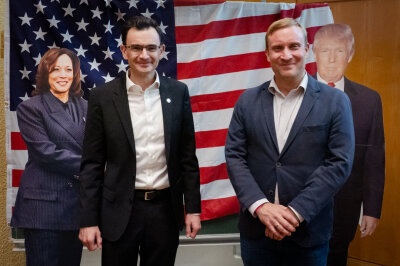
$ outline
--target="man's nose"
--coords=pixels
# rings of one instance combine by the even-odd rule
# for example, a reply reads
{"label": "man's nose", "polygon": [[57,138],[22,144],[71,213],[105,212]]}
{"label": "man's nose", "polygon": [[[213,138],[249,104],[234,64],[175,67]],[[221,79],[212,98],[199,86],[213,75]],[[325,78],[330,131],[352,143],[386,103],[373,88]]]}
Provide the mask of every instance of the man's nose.
{"label": "man's nose", "polygon": [[292,54],[290,50],[291,49],[286,48],[282,50],[282,56],[281,54],[282,59],[287,60],[291,59],[292,58]]}
{"label": "man's nose", "polygon": [[147,58],[149,56],[148,53],[147,49],[144,47],[143,48],[139,55],[141,58]]}
{"label": "man's nose", "polygon": [[334,52],[329,52],[328,58],[329,62],[335,62],[336,60],[336,56]]}

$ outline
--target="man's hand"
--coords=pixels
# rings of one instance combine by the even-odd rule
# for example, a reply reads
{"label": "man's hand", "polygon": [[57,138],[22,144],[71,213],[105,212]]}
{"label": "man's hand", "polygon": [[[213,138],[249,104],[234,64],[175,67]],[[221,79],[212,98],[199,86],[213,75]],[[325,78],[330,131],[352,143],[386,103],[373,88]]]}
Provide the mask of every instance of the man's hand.
{"label": "man's hand", "polygon": [[260,221],[266,226],[265,235],[270,238],[277,240],[281,240],[285,237],[296,231],[296,227],[300,225],[297,217],[290,208],[286,207],[282,205],[270,203],[266,203],[257,209],[256,213]]}
{"label": "man's hand", "polygon": [[194,239],[201,228],[200,215],[194,214],[187,214],[185,219],[186,229],[186,237]]}
{"label": "man's hand", "polygon": [[92,227],[85,227],[80,229],[79,236],[80,241],[89,249],[87,250],[93,251],[97,249],[97,248],[101,249],[102,247],[102,239],[100,231],[98,226],[94,226]]}
{"label": "man's hand", "polygon": [[362,238],[369,235],[373,235],[372,234],[375,230],[380,220],[374,217],[364,215],[362,218],[361,227],[360,225],[361,236]]}

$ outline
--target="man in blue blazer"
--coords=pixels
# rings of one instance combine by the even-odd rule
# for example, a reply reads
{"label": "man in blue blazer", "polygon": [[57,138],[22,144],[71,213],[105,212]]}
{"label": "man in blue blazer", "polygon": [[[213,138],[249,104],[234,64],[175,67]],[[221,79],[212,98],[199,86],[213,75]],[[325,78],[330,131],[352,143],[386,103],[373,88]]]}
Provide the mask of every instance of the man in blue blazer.
{"label": "man in blue blazer", "polygon": [[318,71],[315,77],[320,81],[331,85],[347,94],[351,102],[354,121],[355,137],[355,153],[353,167],[350,177],[335,197],[333,233],[330,242],[330,250],[328,258],[328,265],[336,266],[347,265],[348,248],[355,235],[360,216],[360,210],[362,205],[362,217],[360,229],[362,237],[370,235],[374,232],[380,217],[383,197],[385,176],[385,148],[382,106],[379,94],[375,91],[347,79],[344,75],[346,69],[351,60],[354,53],[354,37],[350,27],[345,24],[329,24],[319,29],[315,36],[313,50],[316,60]]}
{"label": "man in blue blazer", "polygon": [[344,183],[350,173],[354,151],[354,133],[350,101],[344,93],[318,82],[306,74],[305,63],[308,53],[307,35],[305,29],[295,20],[287,18],[274,22],[269,28],[266,35],[266,53],[275,77],[270,81],[244,92],[235,106],[227,137],[225,150],[228,173],[240,203],[239,226],[241,237],[241,253],[245,265],[325,265],[328,252],[328,243],[331,234],[333,217],[333,196]]}
{"label": "man in blue blazer", "polygon": [[[122,28],[122,41],[121,52],[129,64],[129,69],[125,75],[91,91],[83,149],[81,172],[81,223],[80,238],[90,251],[102,247],[102,265],[136,265],[139,253],[141,265],[174,265],[175,257],[178,245],[179,230],[186,224],[186,236],[194,238],[200,228],[200,214],[201,210],[199,165],[195,154],[195,135],[189,95],[187,86],[181,82],[161,76],[155,70],[166,46],[162,43],[162,31],[154,20],[141,16],[127,19]],[[184,206],[187,213],[184,217]]]}

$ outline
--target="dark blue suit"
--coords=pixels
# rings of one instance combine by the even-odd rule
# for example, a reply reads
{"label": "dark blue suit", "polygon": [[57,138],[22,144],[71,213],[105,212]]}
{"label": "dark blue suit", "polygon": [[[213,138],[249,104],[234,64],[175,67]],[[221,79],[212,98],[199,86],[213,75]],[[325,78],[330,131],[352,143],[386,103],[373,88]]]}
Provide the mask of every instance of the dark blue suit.
{"label": "dark blue suit", "polygon": [[226,144],[226,158],[229,176],[241,205],[241,210],[239,216],[239,227],[241,235],[251,239],[260,239],[265,238],[265,226],[257,219],[252,216],[247,209],[251,204],[263,198],[267,198],[270,202],[274,201],[275,186],[278,182],[280,204],[294,208],[304,219],[293,235],[285,238],[290,240],[302,247],[311,247],[328,242],[331,235],[333,216],[333,196],[346,180],[350,173],[354,151],[354,132],[350,102],[344,93],[318,82],[310,76],[302,103],[285,145],[279,154],[274,124],[273,103],[273,95],[268,91],[269,81],[255,88],[247,90],[243,93],[236,104],[229,128]]}
{"label": "dark blue suit", "polygon": [[20,104],[17,109],[18,122],[21,134],[27,146],[28,152],[28,161],[22,176],[13,214],[10,226],[28,229],[75,231],[79,230],[79,182],[78,178],[81,157],[87,102],[81,98],[74,99],[79,121],[74,122],[57,98],[49,92],[34,97]]}

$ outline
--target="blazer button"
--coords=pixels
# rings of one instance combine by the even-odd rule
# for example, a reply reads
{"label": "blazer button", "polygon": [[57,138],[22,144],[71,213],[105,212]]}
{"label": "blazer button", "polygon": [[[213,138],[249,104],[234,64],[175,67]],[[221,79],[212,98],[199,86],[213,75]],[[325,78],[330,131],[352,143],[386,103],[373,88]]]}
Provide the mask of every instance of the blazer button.
{"label": "blazer button", "polygon": [[282,166],[281,162],[277,162],[276,165],[277,169],[278,168]]}
{"label": "blazer button", "polygon": [[67,182],[67,184],[69,187],[73,187],[73,184],[71,182]]}
{"label": "blazer button", "polygon": [[74,174],[73,177],[74,179],[79,180],[80,179],[79,175]]}
{"label": "blazer button", "polygon": [[274,193],[274,191],[273,190],[269,190],[268,193],[268,195],[272,196]]}

